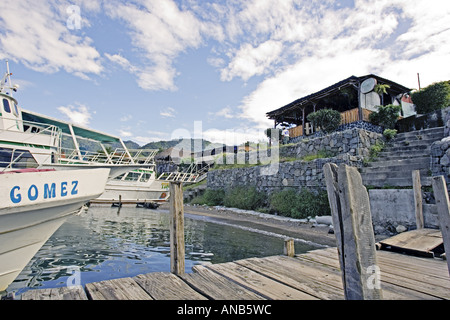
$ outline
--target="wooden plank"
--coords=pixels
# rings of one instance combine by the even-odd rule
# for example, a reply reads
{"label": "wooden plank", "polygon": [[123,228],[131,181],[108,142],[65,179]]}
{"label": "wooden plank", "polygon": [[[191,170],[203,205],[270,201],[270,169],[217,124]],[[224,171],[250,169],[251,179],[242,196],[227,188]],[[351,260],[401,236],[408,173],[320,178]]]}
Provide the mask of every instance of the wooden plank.
{"label": "wooden plank", "polygon": [[82,286],[71,286],[67,287],[63,287],[46,289],[40,289],[30,290],[22,294],[21,297],[22,300],[88,300],[85,292],[84,291]]}
{"label": "wooden plank", "polygon": [[[341,286],[341,288],[337,288],[327,283],[330,279],[330,274],[325,275],[327,281],[320,281],[316,279],[321,275],[319,271],[309,267],[294,259],[285,260],[284,257],[280,259],[254,258],[237,261],[237,263],[267,277],[287,285],[304,292],[319,299],[326,300],[340,300],[344,299],[342,284],[339,273],[334,275]],[[310,276],[307,272],[314,274]]]}
{"label": "wooden plank", "polygon": [[197,291],[208,298],[215,300],[263,300],[263,297],[249,290],[226,278],[200,265],[198,265],[193,267],[194,273],[188,273],[180,276],[182,279]]}
{"label": "wooden plank", "polygon": [[440,228],[442,235],[447,258],[448,270],[450,275],[450,255],[447,253],[450,252],[450,202],[447,187],[443,176],[439,176],[437,177],[433,177],[432,182],[433,190],[435,195],[438,212]]}
{"label": "wooden plank", "polygon": [[[415,272],[409,273],[398,267],[391,268],[381,263],[380,265],[381,271],[381,280],[401,287],[408,288],[415,291],[424,293],[428,295],[445,299],[450,299],[450,279],[440,279],[433,277],[431,277],[424,272]],[[311,258],[322,263],[328,264],[335,267],[337,266],[337,257],[335,258],[323,254],[327,253],[319,250],[313,254],[315,255],[305,255],[305,258]],[[403,255],[398,255],[400,260]]]}
{"label": "wooden plank", "polygon": [[247,268],[232,262],[222,264],[212,265],[205,266],[208,268],[232,280],[237,282],[246,287],[270,299],[283,300],[317,300],[317,298],[305,293],[280,283],[255,272]]}
{"label": "wooden plank", "polygon": [[184,217],[183,194],[182,183],[172,182],[170,185],[170,211],[171,215],[170,224],[170,250],[171,258],[170,260],[171,272],[175,274],[183,274],[185,271],[185,252],[184,229]]}
{"label": "wooden plank", "polygon": [[[400,277],[407,278],[429,284],[437,287],[441,287],[450,290],[450,278],[445,278],[441,276],[430,275],[425,269],[419,267],[415,269],[411,270],[411,265],[409,265],[402,260],[402,255],[398,255],[398,260],[402,263],[394,265],[387,263],[382,259],[379,260],[379,265],[381,269],[382,275],[389,274]],[[315,254],[319,255],[323,255],[335,259],[337,258],[336,254],[329,252],[323,251],[319,251]],[[440,261],[436,261],[437,264]]]}
{"label": "wooden plank", "polygon": [[[429,287],[424,291],[420,289],[420,283],[415,283],[411,284],[407,279],[404,285],[403,280],[398,277],[394,277],[386,273],[382,269],[380,279],[383,292],[383,299],[388,300],[412,299],[433,300],[437,298],[435,294],[432,293],[433,290]],[[327,265],[334,267],[338,267],[337,259],[317,254],[309,255],[302,255],[295,257],[298,259],[308,261],[312,263]]]}
{"label": "wooden plank", "polygon": [[423,209],[422,198],[422,193],[420,175],[420,171],[418,170],[413,170],[412,173],[413,188],[414,194],[415,211],[416,223],[417,229],[423,229],[424,227]]}
{"label": "wooden plank", "polygon": [[89,297],[93,300],[153,300],[132,278],[125,278],[115,279],[86,284],[86,291]]}
{"label": "wooden plank", "polygon": [[402,249],[432,257],[434,256],[432,251],[437,247],[443,243],[443,240],[439,230],[425,228],[421,229],[413,230],[401,233],[393,237],[380,241],[382,248],[386,248],[386,246],[390,246],[397,249]]}
{"label": "wooden plank", "polygon": [[154,273],[142,274],[133,278],[153,299],[158,300],[207,300],[207,298],[197,292],[177,276],[171,273],[157,272]]}

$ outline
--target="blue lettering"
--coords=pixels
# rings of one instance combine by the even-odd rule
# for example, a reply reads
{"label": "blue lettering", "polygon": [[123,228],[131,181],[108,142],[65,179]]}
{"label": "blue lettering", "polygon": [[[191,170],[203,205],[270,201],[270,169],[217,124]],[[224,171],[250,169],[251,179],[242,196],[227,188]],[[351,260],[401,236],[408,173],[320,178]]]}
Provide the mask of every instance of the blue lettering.
{"label": "blue lettering", "polygon": [[[35,201],[37,199],[38,195],[38,190],[36,186],[35,185],[31,185],[28,190],[28,199],[31,201]],[[34,193],[34,195],[32,194]],[[34,192],[33,191],[34,189]]]}
{"label": "blue lettering", "polygon": [[72,188],[71,195],[75,195],[78,194],[77,185],[78,187],[78,181],[72,181]]}
{"label": "blue lettering", "polygon": [[45,183],[47,184],[44,184],[44,199],[51,198],[55,198],[56,196],[56,184],[54,183],[53,182],[49,188],[49,184]]}
{"label": "blue lettering", "polygon": [[61,196],[63,197],[67,196],[67,182],[61,182]]}
{"label": "blue lettering", "polygon": [[19,186],[15,186],[11,189],[10,194],[10,198],[13,203],[17,203],[21,202],[21,195],[15,193],[16,189],[18,192],[20,189],[20,187]]}

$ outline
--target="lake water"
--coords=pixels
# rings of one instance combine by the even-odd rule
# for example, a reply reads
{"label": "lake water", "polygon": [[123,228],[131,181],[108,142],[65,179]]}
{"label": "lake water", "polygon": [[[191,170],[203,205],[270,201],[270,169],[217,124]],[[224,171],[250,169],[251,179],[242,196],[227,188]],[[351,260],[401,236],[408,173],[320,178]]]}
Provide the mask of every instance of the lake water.
{"label": "lake water", "polygon": [[[132,277],[139,274],[153,272],[170,272],[170,247],[169,214],[168,210],[151,210],[143,208],[122,207],[119,212],[117,208],[98,206],[90,208],[79,215],[70,217],[53,235],[34,257],[12,284],[8,287],[7,292],[15,292],[17,296],[30,289],[59,287],[74,284],[82,284],[123,277]],[[241,226],[237,227],[205,217],[185,214],[185,222],[186,272],[192,272],[191,268],[196,264],[215,263],[222,263],[250,257],[261,257],[282,254],[283,250],[284,236],[279,234]],[[299,241],[296,245],[296,253],[305,252],[319,247]]]}

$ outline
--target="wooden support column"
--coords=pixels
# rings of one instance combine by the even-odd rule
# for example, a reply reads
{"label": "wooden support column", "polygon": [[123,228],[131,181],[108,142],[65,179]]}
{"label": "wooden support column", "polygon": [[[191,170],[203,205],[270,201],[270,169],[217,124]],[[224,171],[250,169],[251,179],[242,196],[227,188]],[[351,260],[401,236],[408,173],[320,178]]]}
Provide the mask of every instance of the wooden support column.
{"label": "wooden support column", "polygon": [[290,238],[291,239],[286,239],[284,242],[284,255],[291,257],[294,257],[295,255],[294,239]]}
{"label": "wooden support column", "polygon": [[412,170],[413,189],[414,193],[415,211],[416,223],[417,229],[422,229],[424,228],[424,224],[422,198],[421,182],[420,177],[420,171],[418,170],[414,170],[413,172]]}
{"label": "wooden support column", "polygon": [[302,107],[302,136],[305,136],[305,120],[306,122],[305,115],[305,107]]}
{"label": "wooden support column", "polygon": [[343,164],[338,167],[334,164],[324,164],[324,173],[336,237],[345,295],[347,300],[373,300],[382,298],[382,292],[380,284],[380,270],[377,264],[375,242],[373,231],[369,199],[367,191],[362,182],[361,176],[356,168]]}
{"label": "wooden support column", "polygon": [[170,262],[171,272],[178,275],[185,273],[185,252],[184,229],[184,218],[183,195],[182,182],[170,182],[170,216],[171,214],[170,223],[170,255],[171,257]]}
{"label": "wooden support column", "polygon": [[444,247],[446,255],[449,274],[450,276],[450,211],[450,204],[449,197],[445,180],[443,176],[437,176],[432,178],[432,185],[438,211],[439,222],[442,235],[443,239]]}

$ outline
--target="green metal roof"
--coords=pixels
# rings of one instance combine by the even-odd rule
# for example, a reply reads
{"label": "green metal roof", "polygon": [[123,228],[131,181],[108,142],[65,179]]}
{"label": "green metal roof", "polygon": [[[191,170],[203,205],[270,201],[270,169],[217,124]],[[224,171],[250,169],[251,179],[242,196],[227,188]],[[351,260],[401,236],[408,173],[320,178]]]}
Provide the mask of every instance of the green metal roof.
{"label": "green metal roof", "polygon": [[24,121],[28,121],[50,125],[58,126],[62,131],[64,133],[71,135],[69,124],[72,125],[73,130],[76,136],[87,139],[98,141],[102,143],[110,143],[119,142],[121,138],[107,134],[87,128],[76,125],[72,123],[67,122],[28,111],[22,109],[22,117]]}

